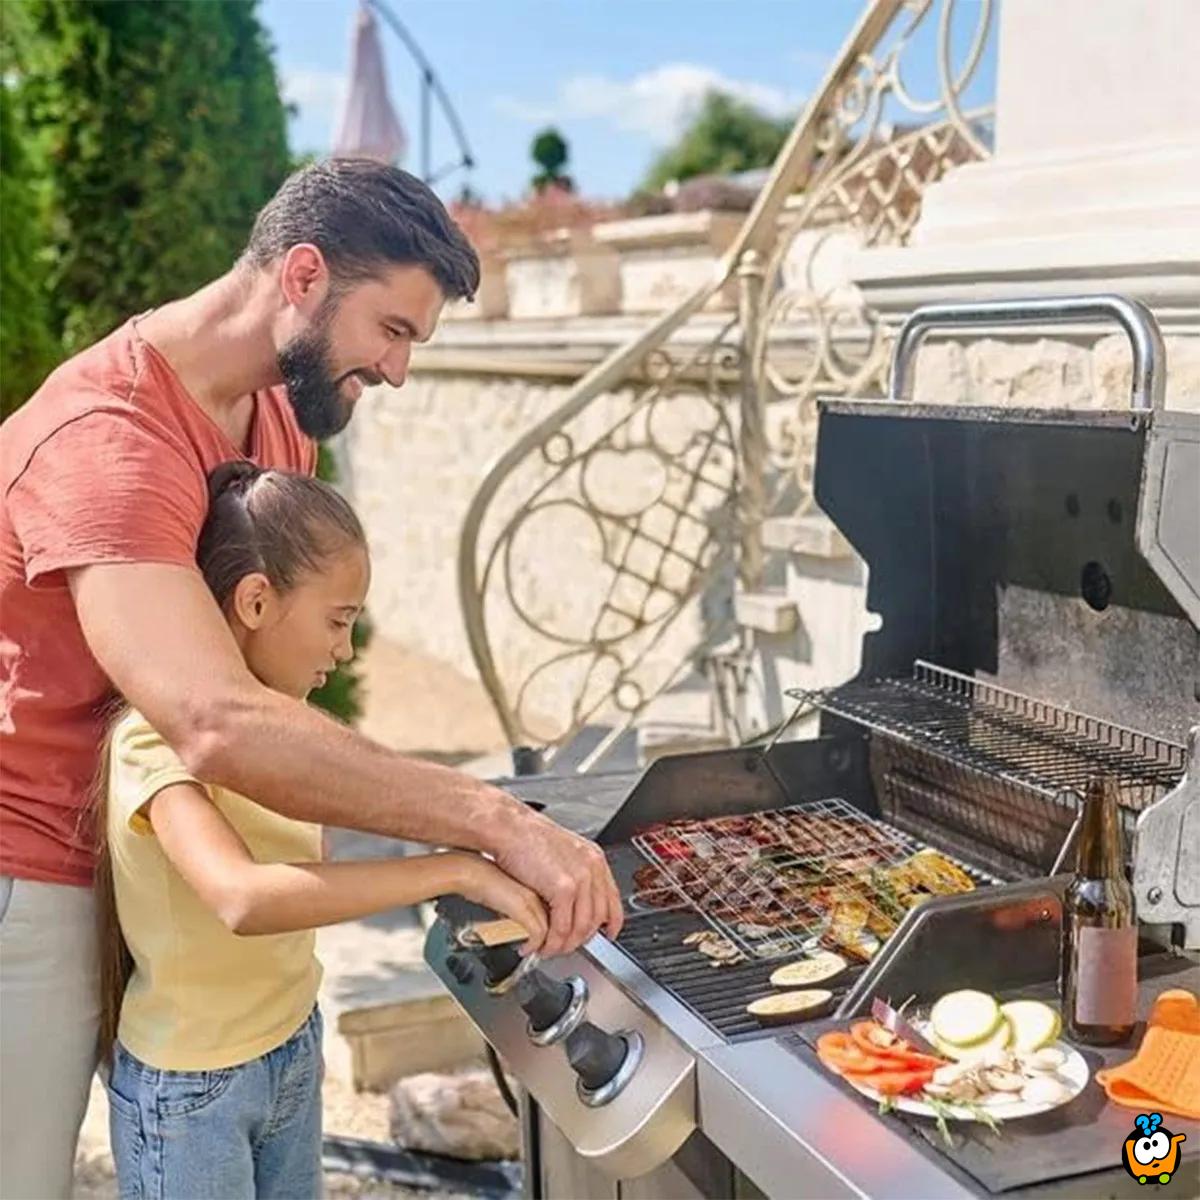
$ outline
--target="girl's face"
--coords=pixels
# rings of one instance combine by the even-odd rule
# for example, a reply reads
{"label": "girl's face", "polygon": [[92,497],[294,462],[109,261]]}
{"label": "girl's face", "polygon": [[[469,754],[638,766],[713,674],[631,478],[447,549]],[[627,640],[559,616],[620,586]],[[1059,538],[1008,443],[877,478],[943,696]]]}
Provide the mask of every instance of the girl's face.
{"label": "girl's face", "polygon": [[351,545],[328,558],[321,571],[304,574],[294,588],[281,595],[261,573],[240,579],[233,595],[232,627],[251,671],[266,686],[301,699],[324,683],[327,675],[340,663],[352,658],[351,630],[365,600],[370,576],[368,556],[363,546]]}

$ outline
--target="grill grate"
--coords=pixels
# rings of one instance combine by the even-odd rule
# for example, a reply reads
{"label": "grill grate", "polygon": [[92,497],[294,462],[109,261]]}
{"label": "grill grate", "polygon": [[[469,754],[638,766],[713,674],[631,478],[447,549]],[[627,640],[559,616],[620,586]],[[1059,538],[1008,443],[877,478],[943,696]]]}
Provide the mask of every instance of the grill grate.
{"label": "grill grate", "polygon": [[[628,921],[616,943],[649,975],[725,1038],[733,1039],[773,1032],[745,1010],[750,1002],[779,991],[769,983],[770,974],[788,960],[752,961],[733,966],[718,966],[682,941],[687,935],[706,929],[704,921],[691,911],[677,910]],[[831,984],[818,985],[834,991],[836,1005],[865,968],[854,966]]]}
{"label": "grill grate", "polygon": [[773,960],[824,945],[854,960],[866,961],[898,926],[908,909],[928,896],[969,891],[976,885],[969,872],[945,857],[929,851],[897,829],[869,817],[837,798],[765,812],[711,819],[673,821],[644,830],[631,840],[650,865],[633,874],[633,907],[642,909],[667,904],[692,909],[745,958]]}
{"label": "grill grate", "polygon": [[1123,807],[1139,812],[1176,784],[1185,772],[1185,747],[1025,696],[919,660],[910,679],[856,680],[837,688],[817,691],[790,690],[787,695],[935,753],[963,767],[1012,782],[1051,800],[1069,792],[1081,796],[1089,780],[1099,774],[1112,776],[1118,786]]}
{"label": "grill grate", "polygon": [[1058,870],[1068,850],[1087,781],[1102,774],[1116,783],[1129,848],[1137,814],[1177,784],[1185,771],[1186,749],[1180,745],[1040,701],[919,660],[911,678],[857,680],[830,690],[788,692],[790,696],[862,725],[880,735],[872,739],[872,762],[882,811],[896,825],[947,846],[970,846],[972,858],[983,858],[1004,874],[1039,874]]}

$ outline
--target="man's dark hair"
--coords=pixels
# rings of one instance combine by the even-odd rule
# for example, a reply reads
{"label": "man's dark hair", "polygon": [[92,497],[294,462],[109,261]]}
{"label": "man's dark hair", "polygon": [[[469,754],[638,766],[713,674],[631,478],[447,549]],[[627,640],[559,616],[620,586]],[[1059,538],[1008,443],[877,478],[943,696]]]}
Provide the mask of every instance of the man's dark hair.
{"label": "man's dark hair", "polygon": [[319,247],[336,282],[350,282],[370,278],[388,265],[418,265],[428,270],[449,300],[472,299],[479,283],[480,268],[477,254],[435,193],[423,182],[399,168],[368,159],[334,158],[302,168],[289,176],[257,217],[242,259],[257,267],[265,266],[295,245],[308,242]]}

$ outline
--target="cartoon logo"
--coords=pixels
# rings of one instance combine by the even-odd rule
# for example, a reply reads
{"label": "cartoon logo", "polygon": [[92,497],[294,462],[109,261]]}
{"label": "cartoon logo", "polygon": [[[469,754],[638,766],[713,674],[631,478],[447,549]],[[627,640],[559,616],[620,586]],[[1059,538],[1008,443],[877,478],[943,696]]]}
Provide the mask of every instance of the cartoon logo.
{"label": "cartoon logo", "polygon": [[1164,1184],[1168,1183],[1176,1169],[1180,1155],[1180,1145],[1187,1137],[1183,1134],[1173,1135],[1167,1130],[1161,1127],[1162,1119],[1159,1113],[1137,1115],[1134,1123],[1137,1128],[1125,1141],[1123,1164],[1128,1173],[1142,1184],[1149,1182]]}

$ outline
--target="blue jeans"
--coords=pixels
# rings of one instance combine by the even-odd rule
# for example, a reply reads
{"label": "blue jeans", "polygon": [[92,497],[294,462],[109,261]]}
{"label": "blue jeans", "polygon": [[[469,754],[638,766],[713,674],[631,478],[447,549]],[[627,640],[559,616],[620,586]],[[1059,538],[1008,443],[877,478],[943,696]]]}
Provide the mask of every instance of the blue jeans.
{"label": "blue jeans", "polygon": [[262,1198],[309,1200],[322,1195],[321,1147],[322,1133],[321,1085],[323,1078],[322,1017],[315,1006],[309,1019],[288,1041],[255,1060],[229,1068],[195,1072],[158,1070],[141,1062],[118,1043],[107,1088],[110,1107],[110,1135],[121,1200],[236,1200]]}

